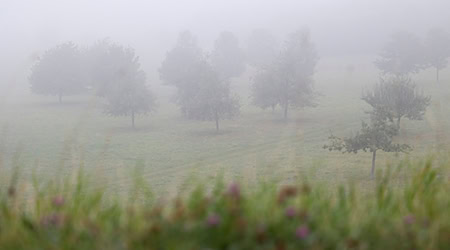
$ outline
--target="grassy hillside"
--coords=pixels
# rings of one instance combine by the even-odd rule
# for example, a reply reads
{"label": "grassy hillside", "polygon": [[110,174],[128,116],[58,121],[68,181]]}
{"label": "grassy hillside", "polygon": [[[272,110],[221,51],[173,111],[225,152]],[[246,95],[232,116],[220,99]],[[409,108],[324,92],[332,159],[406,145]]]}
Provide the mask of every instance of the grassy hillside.
{"label": "grassy hillside", "polygon": [[[360,99],[361,91],[377,81],[377,75],[373,68],[371,58],[330,58],[321,60],[316,77],[316,88],[322,95],[317,108],[291,111],[289,122],[282,121],[282,111],[276,110],[274,114],[269,110],[263,111],[250,104],[250,90],[251,69],[247,74],[233,82],[234,91],[240,94],[242,106],[241,115],[235,120],[223,121],[221,133],[215,134],[213,123],[184,120],[170,99],[174,89],[151,83],[158,97],[159,111],[148,117],[137,117],[137,130],[131,130],[129,118],[108,117],[102,114],[102,99],[88,96],[66,97],[62,105],[58,104],[56,98],[31,95],[28,91],[25,80],[10,88],[0,104],[0,171],[7,173],[12,163],[22,166],[23,175],[30,175],[32,169],[37,175],[47,177],[71,173],[80,166],[96,176],[98,182],[114,183],[113,188],[120,189],[130,184],[129,170],[139,162],[143,167],[143,177],[150,182],[153,188],[170,192],[174,190],[189,177],[194,176],[207,180],[223,173],[227,179],[237,179],[248,184],[263,179],[278,179],[288,183],[296,177],[308,175],[312,179],[325,182],[330,185],[351,181],[370,183],[369,176],[370,154],[349,155],[325,151],[322,147],[330,133],[345,136],[359,129],[361,119],[366,117],[364,111],[370,109]],[[446,131],[450,128],[449,120],[450,108],[450,84],[448,72],[443,72],[440,86],[434,83],[433,72],[423,72],[414,78],[424,92],[432,95],[432,103],[423,121],[404,121],[399,140],[410,144],[415,149],[407,158],[420,158],[431,153],[448,152]],[[378,167],[404,159],[404,155],[379,153]],[[356,67],[353,73],[346,70],[348,64],[352,64]]]}

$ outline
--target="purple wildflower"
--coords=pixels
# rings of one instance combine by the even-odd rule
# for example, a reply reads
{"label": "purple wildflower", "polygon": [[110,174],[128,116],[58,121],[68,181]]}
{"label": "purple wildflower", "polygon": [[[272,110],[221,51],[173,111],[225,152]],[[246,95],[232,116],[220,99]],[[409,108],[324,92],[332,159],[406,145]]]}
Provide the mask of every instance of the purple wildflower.
{"label": "purple wildflower", "polygon": [[309,233],[310,233],[309,228],[305,225],[301,225],[303,226],[299,226],[296,230],[295,234],[297,238],[302,239],[306,239],[304,238],[308,237]]}
{"label": "purple wildflower", "polygon": [[409,225],[413,224],[416,220],[415,216],[411,214],[410,214],[404,217],[404,223]]}
{"label": "purple wildflower", "polygon": [[228,194],[233,197],[235,198],[239,198],[240,196],[240,187],[237,183],[233,183],[229,186],[228,190]]}
{"label": "purple wildflower", "polygon": [[64,220],[63,215],[62,215],[58,213],[51,213],[53,214],[46,215],[41,218],[40,223],[41,225],[45,227],[54,226],[58,227],[62,225]]}
{"label": "purple wildflower", "polygon": [[211,214],[213,215],[209,215],[207,219],[207,224],[210,226],[218,226],[216,225],[220,224],[221,219],[219,215],[215,214]]}
{"label": "purple wildflower", "polygon": [[62,207],[64,205],[65,201],[64,197],[60,195],[58,196],[57,196],[52,199],[52,203],[54,207]]}
{"label": "purple wildflower", "polygon": [[288,217],[292,218],[296,216],[296,211],[294,207],[288,207],[285,212],[287,217]]}

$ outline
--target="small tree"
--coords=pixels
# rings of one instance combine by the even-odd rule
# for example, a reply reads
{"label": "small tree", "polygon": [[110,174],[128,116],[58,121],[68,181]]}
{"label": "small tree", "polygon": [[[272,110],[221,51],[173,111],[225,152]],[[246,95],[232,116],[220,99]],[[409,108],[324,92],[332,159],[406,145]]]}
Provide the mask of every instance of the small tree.
{"label": "small tree", "polygon": [[197,44],[196,39],[188,30],[180,34],[174,48],[168,52],[159,70],[160,78],[165,85],[172,86],[177,88],[176,102],[180,108],[183,115],[188,116],[187,112],[188,112],[187,108],[191,98],[196,94],[196,90],[198,87],[198,79],[199,69],[198,65],[203,61],[203,53]]}
{"label": "small tree", "polygon": [[330,143],[324,146],[324,148],[333,151],[333,150],[340,151],[344,153],[357,153],[361,150],[365,152],[371,152],[372,154],[371,178],[374,177],[376,158],[376,154],[379,149],[385,152],[407,152],[411,150],[411,146],[404,144],[397,144],[393,143],[393,137],[398,134],[398,130],[397,126],[388,120],[382,115],[376,114],[375,113],[371,115],[371,120],[370,125],[363,121],[361,129],[356,135],[350,137],[344,138],[337,137],[333,135],[329,136]]}
{"label": "small tree", "polygon": [[253,93],[254,103],[263,108],[269,106],[273,106],[275,100],[284,110],[284,118],[287,119],[289,107],[308,107],[315,106],[314,99],[315,95],[313,87],[313,77],[318,59],[314,44],[310,40],[309,33],[304,31],[297,31],[289,36],[284,48],[277,59],[272,66],[259,72],[255,79],[253,87]]}
{"label": "small tree", "polygon": [[62,102],[62,97],[65,96],[79,94],[86,90],[86,74],[84,73],[80,51],[74,43],[68,42],[59,45],[51,49],[47,50],[32,68],[29,80],[32,92],[37,94],[57,96],[60,103]]}
{"label": "small tree", "polygon": [[268,70],[262,70],[256,74],[253,80],[252,88],[252,92],[253,104],[263,109],[270,108],[274,111],[275,107],[280,103],[279,96],[277,93],[278,91],[276,83],[275,74]]}
{"label": "small tree", "polygon": [[365,101],[377,112],[383,115],[388,119],[397,121],[397,127],[400,128],[400,122],[403,117],[405,117],[411,120],[419,120],[423,119],[426,109],[429,106],[431,98],[420,93],[416,90],[416,86],[411,82],[410,78],[403,76],[393,76],[385,79],[381,78],[380,82],[374,86],[373,90],[365,93],[362,98]]}
{"label": "small tree", "polygon": [[237,97],[231,95],[229,84],[227,81],[221,81],[217,73],[207,61],[202,61],[197,66],[198,75],[196,88],[192,92],[189,98],[183,101],[183,108],[188,118],[199,120],[210,120],[215,121],[216,129],[217,133],[219,130],[219,126],[220,120],[232,118],[239,113],[239,102]]}
{"label": "small tree", "polygon": [[269,31],[262,29],[257,29],[252,32],[248,40],[247,51],[247,60],[249,64],[257,68],[265,68],[269,66],[275,59],[278,52],[278,44],[276,39]]}
{"label": "small tree", "polygon": [[217,39],[214,44],[214,48],[211,54],[211,63],[214,69],[218,74],[221,80],[227,80],[233,77],[237,77],[241,75],[245,70],[245,60],[244,53],[239,46],[239,42],[237,37],[233,33],[229,32],[222,32]]}
{"label": "small tree", "polygon": [[197,44],[196,38],[188,31],[184,31],[179,36],[176,44],[173,49],[166,53],[166,57],[163,62],[159,70],[160,79],[162,80],[165,85],[173,86],[179,89],[185,89],[190,88],[190,85],[195,84],[195,74],[196,66],[203,58],[203,53]]}
{"label": "small tree", "polygon": [[446,68],[448,64],[448,60],[450,57],[450,34],[440,29],[433,29],[428,32],[427,37],[425,41],[426,49],[426,55],[429,66],[430,66],[436,69],[436,81],[439,82],[439,74],[440,70]]}
{"label": "small tree", "polygon": [[424,52],[423,46],[419,38],[408,32],[397,32],[392,35],[390,40],[384,47],[380,54],[380,58],[375,61],[374,63],[379,70],[384,74],[392,74],[398,76],[405,76],[412,73],[416,73],[423,69],[425,64]]}
{"label": "small tree", "polygon": [[156,106],[155,99],[153,95],[147,87],[146,84],[146,77],[144,71],[140,69],[140,64],[132,49],[126,49],[122,47],[117,47],[116,49],[121,50],[123,54],[129,55],[126,61],[122,62],[125,66],[115,77],[109,85],[109,87],[105,93],[107,103],[104,110],[106,114],[114,116],[131,116],[131,124],[134,129],[135,127],[135,116],[141,114],[147,114],[154,110]]}

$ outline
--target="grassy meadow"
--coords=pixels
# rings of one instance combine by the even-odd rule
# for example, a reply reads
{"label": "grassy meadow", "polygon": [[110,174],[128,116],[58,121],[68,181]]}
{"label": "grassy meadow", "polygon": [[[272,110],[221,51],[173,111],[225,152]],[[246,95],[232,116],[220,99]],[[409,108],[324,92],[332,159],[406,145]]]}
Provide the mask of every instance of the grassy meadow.
{"label": "grassy meadow", "polygon": [[[216,134],[213,122],[204,122],[185,120],[171,101],[173,88],[158,85],[157,77],[150,77],[149,84],[158,97],[158,111],[146,117],[136,117],[137,129],[132,130],[129,117],[110,117],[102,114],[102,99],[87,95],[65,97],[60,105],[55,97],[33,95],[28,91],[26,80],[18,80],[4,88],[0,105],[0,178],[9,178],[12,166],[19,166],[22,179],[33,173],[41,178],[69,175],[81,167],[96,178],[97,182],[117,191],[127,187],[132,181],[131,172],[138,164],[143,178],[156,190],[163,193],[175,193],[187,179],[194,177],[203,181],[213,180],[219,175],[248,184],[263,180],[275,180],[288,183],[304,177],[330,185],[353,182],[371,185],[369,175],[370,153],[346,154],[326,151],[322,148],[330,134],[345,136],[359,129],[361,120],[368,117],[364,112],[370,108],[360,98],[362,91],[377,81],[378,75],[372,64],[373,57],[357,58],[323,58],[319,63],[316,75],[316,90],[321,93],[318,107],[301,110],[290,110],[288,123],[283,120],[281,110],[261,110],[251,105],[250,93],[251,69],[243,76],[233,81],[232,87],[241,97],[241,115],[234,119],[222,121],[220,133]],[[448,70],[442,72],[440,84],[435,83],[433,72],[422,72],[413,78],[421,90],[432,96],[432,103],[426,112],[426,119],[419,121],[402,120],[401,134],[397,140],[410,144],[414,149],[409,155],[380,153],[377,159],[377,168],[381,169],[390,164],[395,164],[404,159],[422,159],[431,155],[446,161],[450,139],[446,134],[450,126],[450,74]],[[346,70],[350,64],[354,65],[354,73]],[[24,188],[31,184],[24,184]]]}

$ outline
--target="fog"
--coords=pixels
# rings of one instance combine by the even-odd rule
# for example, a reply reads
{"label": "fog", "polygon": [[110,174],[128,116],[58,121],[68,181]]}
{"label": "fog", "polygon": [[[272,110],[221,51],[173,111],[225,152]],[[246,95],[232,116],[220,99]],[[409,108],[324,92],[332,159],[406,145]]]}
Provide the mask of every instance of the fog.
{"label": "fog", "polygon": [[50,47],[62,42],[72,41],[83,46],[106,37],[116,42],[135,48],[151,80],[158,81],[156,69],[167,51],[174,44],[179,31],[189,30],[196,34],[202,47],[209,48],[219,33],[224,30],[233,31],[240,39],[243,45],[252,29],[263,28],[269,30],[282,40],[285,34],[297,28],[309,27],[321,57],[349,55],[376,54],[389,34],[398,30],[407,30],[417,34],[422,34],[432,27],[448,28],[450,3],[445,0],[376,0],[255,0],[230,0],[226,1],[214,0],[190,0],[186,1],[164,0],[76,0],[43,0],[39,1],[9,0],[2,0],[0,8],[0,59],[2,84],[13,79],[23,79],[34,58]]}

